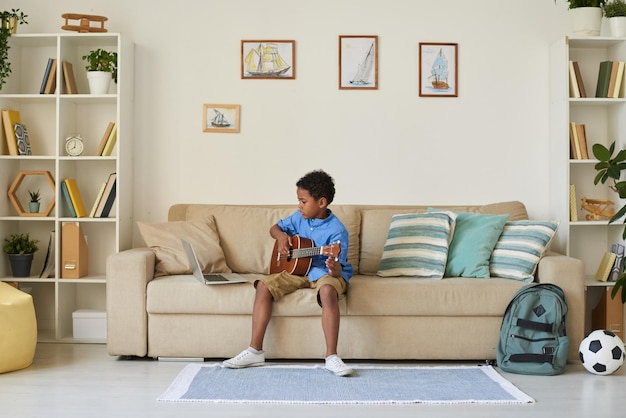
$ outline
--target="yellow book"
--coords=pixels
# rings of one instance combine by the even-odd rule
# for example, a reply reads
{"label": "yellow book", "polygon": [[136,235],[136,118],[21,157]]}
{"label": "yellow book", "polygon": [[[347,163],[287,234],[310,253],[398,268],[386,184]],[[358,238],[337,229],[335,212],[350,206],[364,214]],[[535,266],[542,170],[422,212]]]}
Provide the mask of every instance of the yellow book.
{"label": "yellow book", "polygon": [[616,254],[612,252],[605,252],[594,278],[598,281],[607,281],[616,258]]}
{"label": "yellow book", "polygon": [[19,111],[8,109],[2,109],[2,119],[9,155],[19,155],[17,144],[17,139],[15,135],[14,125],[17,123],[21,123],[21,120]]}
{"label": "yellow book", "polygon": [[624,71],[626,63],[624,62],[619,62],[615,85],[612,97],[615,98],[619,98],[623,79],[624,75]]}
{"label": "yellow book", "polygon": [[93,218],[99,205],[100,201],[105,190],[107,182],[103,183],[95,200],[91,210],[89,216]]}
{"label": "yellow book", "polygon": [[78,187],[76,180],[71,178],[64,180],[73,205],[76,213],[76,217],[87,217],[88,213],[86,211],[83,200]]}
{"label": "yellow book", "polygon": [[579,221],[578,220],[578,212],[576,200],[576,193],[575,186],[574,184],[570,184],[570,221],[575,222]]}
{"label": "yellow book", "polygon": [[117,137],[117,124],[113,124],[115,125],[113,126],[110,134],[103,151],[101,156],[110,156],[114,146],[115,146]]}

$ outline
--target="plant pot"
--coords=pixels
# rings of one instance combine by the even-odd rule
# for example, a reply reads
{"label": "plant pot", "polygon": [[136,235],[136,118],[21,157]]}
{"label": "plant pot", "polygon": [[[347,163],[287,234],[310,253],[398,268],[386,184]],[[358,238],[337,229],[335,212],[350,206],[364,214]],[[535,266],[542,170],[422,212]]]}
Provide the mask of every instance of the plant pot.
{"label": "plant pot", "polygon": [[600,34],[602,19],[602,9],[599,7],[580,7],[569,10],[571,33],[576,36],[599,36]]}
{"label": "plant pot", "polygon": [[111,82],[112,78],[112,73],[108,72],[98,71],[88,71],[87,76],[91,95],[92,94],[107,94],[109,90],[109,86]]}
{"label": "plant pot", "polygon": [[17,18],[11,17],[11,18],[2,20],[2,26],[8,29],[11,34],[16,34],[17,30],[18,23]]}
{"label": "plant pot", "polygon": [[33,254],[8,254],[10,262],[13,277],[29,277],[33,259]]}
{"label": "plant pot", "polygon": [[31,213],[38,213],[40,208],[40,202],[29,202],[29,209]]}
{"label": "plant pot", "polygon": [[622,37],[626,36],[626,16],[620,16],[618,17],[613,17],[608,19],[611,32],[612,37]]}

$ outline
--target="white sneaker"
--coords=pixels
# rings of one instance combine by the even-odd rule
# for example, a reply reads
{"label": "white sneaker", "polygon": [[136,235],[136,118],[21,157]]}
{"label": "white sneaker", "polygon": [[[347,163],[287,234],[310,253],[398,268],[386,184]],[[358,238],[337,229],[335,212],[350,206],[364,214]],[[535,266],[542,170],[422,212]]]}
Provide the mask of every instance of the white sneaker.
{"label": "white sneaker", "polygon": [[347,376],[353,374],[353,369],[349,367],[336,355],[332,355],[327,357],[325,363],[325,368],[329,371],[333,373],[337,376]]}
{"label": "white sneaker", "polygon": [[265,364],[265,355],[263,351],[260,351],[258,354],[253,352],[248,348],[246,349],[236,356],[223,362],[223,365],[228,368],[235,368],[233,369],[252,367],[261,366]]}

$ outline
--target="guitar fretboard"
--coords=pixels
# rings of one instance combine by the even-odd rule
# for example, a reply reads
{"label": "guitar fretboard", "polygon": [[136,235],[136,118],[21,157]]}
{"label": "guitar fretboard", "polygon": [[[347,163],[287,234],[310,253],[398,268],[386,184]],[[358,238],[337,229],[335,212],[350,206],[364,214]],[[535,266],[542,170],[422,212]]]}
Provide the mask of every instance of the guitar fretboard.
{"label": "guitar fretboard", "polygon": [[307,248],[295,249],[291,250],[291,258],[297,258],[312,257],[312,256],[321,254],[321,251],[323,247],[311,247]]}

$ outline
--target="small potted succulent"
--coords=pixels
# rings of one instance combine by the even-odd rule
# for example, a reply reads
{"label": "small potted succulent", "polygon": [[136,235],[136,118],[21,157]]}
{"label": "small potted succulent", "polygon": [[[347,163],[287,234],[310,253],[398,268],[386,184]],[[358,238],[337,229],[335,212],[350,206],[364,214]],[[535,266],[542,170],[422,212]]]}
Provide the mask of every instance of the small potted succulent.
{"label": "small potted succulent", "polygon": [[626,36],[626,2],[623,0],[615,0],[606,3],[602,6],[603,14],[608,20],[612,36],[619,37]]}
{"label": "small potted succulent", "polygon": [[18,25],[28,23],[25,18],[29,17],[18,9],[13,9],[10,11],[4,11],[0,12],[0,91],[7,80],[5,80],[11,73],[11,64],[8,59],[8,52],[10,48],[8,41],[9,37],[16,32]]}
{"label": "small potted succulent", "polygon": [[22,233],[20,234],[13,234],[4,240],[3,251],[8,254],[12,271],[13,277],[29,277],[33,259],[33,255],[38,249],[38,240],[31,239],[28,233]]}
{"label": "small potted succulent", "polygon": [[91,94],[106,94],[108,91],[111,79],[117,83],[117,60],[118,56],[117,52],[113,52],[102,49],[90,50],[89,54],[82,56],[82,59],[88,64],[84,67],[88,71],[87,76],[89,83]]}
{"label": "small potted succulent", "polygon": [[33,191],[29,190],[30,200],[29,205],[29,209],[31,213],[37,213],[39,212],[40,204],[40,198],[41,200],[40,192],[39,190],[35,191]]}

